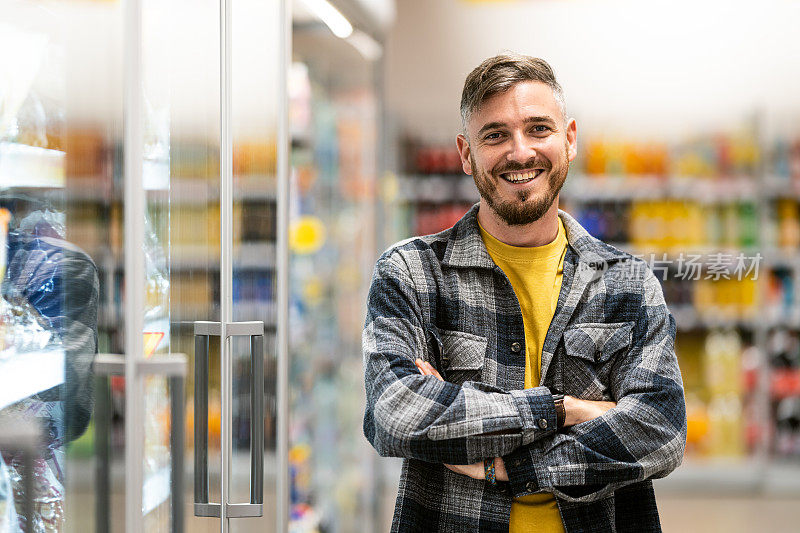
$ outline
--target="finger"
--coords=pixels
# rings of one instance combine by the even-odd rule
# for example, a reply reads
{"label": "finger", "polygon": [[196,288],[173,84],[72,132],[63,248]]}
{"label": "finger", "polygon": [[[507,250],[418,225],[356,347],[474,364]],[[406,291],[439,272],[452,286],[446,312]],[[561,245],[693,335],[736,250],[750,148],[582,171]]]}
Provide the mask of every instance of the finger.
{"label": "finger", "polygon": [[456,466],[451,465],[447,464],[444,464],[445,467],[450,470],[456,473],[460,473]]}
{"label": "finger", "polygon": [[443,379],[437,370],[429,363],[424,363],[427,365],[430,375],[433,375],[439,379],[439,380],[444,381]]}
{"label": "finger", "polygon": [[430,372],[427,370],[426,363],[420,359],[416,359],[415,364],[419,370],[420,370],[423,375],[430,375]]}

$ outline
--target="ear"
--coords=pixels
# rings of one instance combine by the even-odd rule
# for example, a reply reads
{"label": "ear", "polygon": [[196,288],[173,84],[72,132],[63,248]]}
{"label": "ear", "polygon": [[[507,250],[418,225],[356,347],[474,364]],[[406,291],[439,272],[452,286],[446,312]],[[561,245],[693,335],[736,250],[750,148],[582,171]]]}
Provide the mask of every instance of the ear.
{"label": "ear", "polygon": [[463,134],[459,134],[456,139],[457,148],[461,159],[462,167],[463,171],[468,175],[472,175],[472,168],[470,158],[470,147],[468,142],[466,138]]}
{"label": "ear", "polygon": [[570,163],[576,158],[577,154],[578,145],[577,144],[577,129],[576,122],[574,118],[569,119],[566,130],[566,134],[568,149],[568,155]]}

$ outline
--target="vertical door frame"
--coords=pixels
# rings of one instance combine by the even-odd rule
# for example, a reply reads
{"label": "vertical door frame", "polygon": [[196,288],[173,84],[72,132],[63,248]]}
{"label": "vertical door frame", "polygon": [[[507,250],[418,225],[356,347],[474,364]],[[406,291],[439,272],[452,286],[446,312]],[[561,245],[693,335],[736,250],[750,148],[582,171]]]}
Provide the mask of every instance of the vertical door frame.
{"label": "vertical door frame", "polygon": [[143,134],[142,17],[141,0],[123,0],[124,116],[124,271],[125,279],[124,328],[126,389],[125,406],[125,503],[125,517],[126,531],[135,532],[143,531],[142,497],[143,477],[143,388],[138,364],[143,358],[143,351],[145,266],[143,250],[144,246],[144,214],[145,206],[142,176],[143,162]]}
{"label": "vertical door frame", "polygon": [[220,532],[227,533],[229,528],[227,506],[230,498],[231,457],[232,453],[232,360],[231,342],[227,334],[227,326],[232,320],[232,305],[233,217],[232,135],[231,123],[232,99],[232,36],[231,32],[232,0],[220,0],[220,208],[220,320],[221,326],[220,349],[221,403],[221,479]]}
{"label": "vertical door frame", "polygon": [[277,278],[276,283],[277,305],[276,309],[277,357],[277,404],[276,414],[277,432],[276,455],[277,462],[276,487],[276,532],[281,533],[288,531],[290,502],[288,449],[289,413],[289,344],[288,340],[289,300],[289,252],[288,237],[289,233],[290,145],[288,79],[288,73],[291,65],[292,41],[292,14],[291,3],[287,0],[279,0],[279,31],[280,41],[279,45],[278,92],[277,177],[277,228],[276,261]]}

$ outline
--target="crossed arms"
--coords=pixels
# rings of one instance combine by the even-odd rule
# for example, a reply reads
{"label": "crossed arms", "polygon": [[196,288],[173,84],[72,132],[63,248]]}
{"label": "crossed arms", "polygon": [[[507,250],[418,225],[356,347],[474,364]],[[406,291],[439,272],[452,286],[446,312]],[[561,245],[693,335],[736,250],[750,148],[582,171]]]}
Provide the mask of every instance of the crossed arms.
{"label": "crossed arms", "polygon": [[367,320],[363,335],[363,347],[367,401],[363,432],[379,454],[453,465],[472,465],[486,458],[502,457],[514,497],[534,492],[550,492],[567,501],[595,501],[628,484],[668,474],[680,464],[685,443],[686,420],[681,379],[673,347],[675,324],[665,305],[659,283],[649,270],[643,286],[642,302],[631,348],[617,357],[609,388],[617,406],[595,412],[600,416],[575,420],[577,424],[557,432],[555,408],[550,390],[546,387],[507,391],[484,383],[470,382],[459,385],[440,380],[433,373],[423,374],[414,362],[426,354],[426,336],[422,305],[406,266],[393,255],[379,260],[369,292]]}

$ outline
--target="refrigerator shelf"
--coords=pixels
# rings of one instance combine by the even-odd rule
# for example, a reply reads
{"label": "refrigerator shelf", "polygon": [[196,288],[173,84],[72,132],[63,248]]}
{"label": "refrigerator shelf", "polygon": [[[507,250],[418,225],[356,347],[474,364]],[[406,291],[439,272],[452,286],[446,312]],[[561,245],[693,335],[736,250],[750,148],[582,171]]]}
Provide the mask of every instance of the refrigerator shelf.
{"label": "refrigerator shelf", "polygon": [[12,348],[0,355],[0,375],[13,376],[18,376],[18,379],[4,380],[4,386],[0,388],[0,409],[4,408],[23,399],[61,384],[64,382],[65,370],[65,354],[63,350],[17,353]]}

